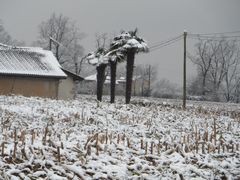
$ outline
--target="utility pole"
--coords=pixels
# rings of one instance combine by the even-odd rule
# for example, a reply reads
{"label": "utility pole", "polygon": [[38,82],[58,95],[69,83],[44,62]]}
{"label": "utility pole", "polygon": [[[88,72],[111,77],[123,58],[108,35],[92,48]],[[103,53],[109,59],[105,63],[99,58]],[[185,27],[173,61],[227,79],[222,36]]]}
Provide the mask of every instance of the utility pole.
{"label": "utility pole", "polygon": [[61,43],[54,39],[50,36],[49,37],[49,48],[51,52],[52,48],[52,43],[55,45],[56,49],[55,55],[58,61],[59,61],[59,45],[61,45]]}
{"label": "utility pole", "polygon": [[183,108],[185,111],[186,107],[186,43],[187,33],[185,30],[183,34],[184,42],[184,55],[183,70]]}
{"label": "utility pole", "polygon": [[51,52],[52,48],[52,40],[53,39],[49,38],[49,49]]}
{"label": "utility pole", "polygon": [[58,61],[59,61],[59,44],[57,44],[56,47],[56,55],[55,55]]}

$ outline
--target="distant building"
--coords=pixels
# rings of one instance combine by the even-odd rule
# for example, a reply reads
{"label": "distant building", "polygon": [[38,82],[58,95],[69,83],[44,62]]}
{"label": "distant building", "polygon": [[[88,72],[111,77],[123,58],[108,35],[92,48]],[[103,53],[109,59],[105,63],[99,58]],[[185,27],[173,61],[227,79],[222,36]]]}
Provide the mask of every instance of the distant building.
{"label": "distant building", "polygon": [[[79,93],[88,94],[96,94],[97,82],[97,74],[93,74],[93,75],[88,76],[84,78],[84,81],[82,81],[79,89]],[[108,95],[110,92],[110,76],[106,76],[105,83],[104,81],[103,93],[104,95]],[[116,85],[118,85],[118,83],[116,80]]]}
{"label": "distant building", "polygon": [[61,99],[67,100],[70,99],[74,99],[77,93],[77,89],[76,82],[79,82],[85,79],[81,77],[80,76],[65,69],[62,69],[63,71],[67,76],[67,78],[65,79],[61,79],[59,82],[58,98]]}
{"label": "distant building", "polygon": [[[143,92],[143,88],[145,88],[145,86],[146,82],[142,80],[142,77],[140,76],[133,76],[132,81],[132,95],[135,96],[142,96]],[[117,94],[124,95],[125,95],[126,84],[126,80],[125,77],[121,77],[117,80],[119,84],[119,85],[117,89]]]}
{"label": "distant building", "polygon": [[13,94],[27,96],[35,96],[52,98],[61,99],[70,99],[74,98],[75,94],[75,90],[74,83],[75,80],[81,80],[84,79],[62,68],[55,57],[51,51],[43,50],[42,48],[24,47],[17,47],[7,46],[0,43],[0,95],[9,95]]}
{"label": "distant building", "polygon": [[[81,85],[79,89],[79,93],[88,94],[96,94],[97,80],[96,74],[94,74],[84,78],[84,81],[81,82]],[[144,87],[146,83],[144,81],[144,85],[141,76],[134,76],[132,82],[132,95],[140,96],[142,95],[142,91],[143,85]],[[125,77],[120,77],[120,78],[116,80],[116,85],[115,94],[118,95],[125,95],[126,84],[126,80]],[[103,95],[109,95],[110,93],[110,76],[106,76],[106,79],[104,83],[103,91]]]}

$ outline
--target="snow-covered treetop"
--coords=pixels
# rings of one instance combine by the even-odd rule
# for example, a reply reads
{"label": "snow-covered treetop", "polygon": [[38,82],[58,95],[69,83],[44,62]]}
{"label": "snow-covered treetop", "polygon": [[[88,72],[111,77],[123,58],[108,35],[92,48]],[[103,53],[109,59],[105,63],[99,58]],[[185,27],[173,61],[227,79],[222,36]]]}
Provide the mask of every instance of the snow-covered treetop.
{"label": "snow-covered treetop", "polygon": [[141,52],[148,52],[149,49],[147,44],[146,41],[136,35],[137,33],[137,28],[135,31],[131,31],[127,32],[124,31],[119,35],[114,38],[111,44],[111,48],[109,49],[119,49],[121,51],[127,51],[131,49],[135,50],[136,53]]}
{"label": "snow-covered treetop", "polygon": [[114,49],[116,50],[111,50],[108,52],[107,53],[105,56],[108,56],[110,61],[114,61],[115,63],[115,61],[119,62],[123,62],[125,59],[126,55],[125,51],[121,51],[118,49]]}
{"label": "snow-covered treetop", "polygon": [[125,60],[125,53],[121,51],[119,51],[119,49],[109,51],[111,50],[106,51],[108,50],[101,48],[100,48],[95,52],[92,52],[87,55],[86,59],[87,59],[89,64],[96,66],[99,66],[101,64],[108,64],[110,60],[111,61],[116,61],[121,62]]}
{"label": "snow-covered treetop", "polygon": [[106,49],[100,48],[95,52],[91,52],[87,55],[86,59],[87,59],[89,64],[96,66],[99,66],[101,64],[108,64],[109,60],[109,58],[110,57],[106,56],[106,52],[108,51],[104,50]]}
{"label": "snow-covered treetop", "polygon": [[115,61],[122,62],[125,60],[127,52],[131,49],[135,51],[136,53],[141,52],[148,52],[149,49],[147,43],[141,38],[136,35],[137,31],[137,28],[135,31],[131,31],[127,32],[124,31],[119,35],[115,37],[114,38],[110,46],[110,50],[103,49],[105,48],[100,48],[95,52],[93,52],[89,53],[86,59],[88,60],[89,64],[93,65],[98,66],[101,64],[108,64],[110,60],[111,61]]}

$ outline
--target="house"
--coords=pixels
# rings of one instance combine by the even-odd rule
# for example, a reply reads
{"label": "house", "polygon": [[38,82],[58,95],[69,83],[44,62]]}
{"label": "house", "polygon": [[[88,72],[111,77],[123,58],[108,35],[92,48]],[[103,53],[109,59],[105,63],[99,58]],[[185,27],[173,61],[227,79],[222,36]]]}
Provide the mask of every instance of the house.
{"label": "house", "polygon": [[[88,94],[96,94],[97,82],[97,74],[94,74],[90,75],[84,78],[84,81],[81,82],[81,85],[79,89],[79,93]],[[104,82],[103,90],[103,94],[106,95],[110,94],[110,86],[111,82],[110,81],[110,76],[106,76],[106,78]],[[118,84],[118,81],[116,81],[116,88]]]}
{"label": "house", "polygon": [[74,91],[73,84],[76,79],[81,80],[82,78],[66,70],[63,70],[55,57],[51,51],[43,50],[42,48],[28,47],[14,47],[0,44],[0,95],[8,95],[13,94],[27,96],[35,96],[51,98],[60,99],[72,99],[75,95]]}
{"label": "house", "polygon": [[79,82],[85,79],[76,74],[72,72],[62,68],[63,72],[67,75],[67,78],[65,79],[61,79],[59,82],[58,98],[66,100],[69,99],[74,99],[77,93],[77,89],[76,82]]}
{"label": "house", "polygon": [[[143,84],[142,77],[140,76],[133,76],[132,81],[132,95],[135,96],[141,96],[142,94],[142,89],[144,88],[145,84]],[[119,85],[116,89],[116,94],[119,95],[125,95],[126,83],[126,78],[124,77],[120,77],[117,81]]]}
{"label": "house", "polygon": [[[79,89],[79,93],[86,94],[96,94],[96,90],[97,84],[96,85],[97,79],[97,74],[93,74],[84,78],[84,81],[81,82],[81,85]],[[146,88],[146,81],[142,81],[142,77],[140,76],[133,76],[132,83],[132,95],[135,96],[141,96]],[[118,95],[125,95],[126,85],[126,81],[125,77],[120,77],[120,78],[116,80],[116,85],[115,94]],[[110,76],[106,76],[106,77],[103,88],[103,95],[109,95],[110,93],[110,89],[111,81]]]}

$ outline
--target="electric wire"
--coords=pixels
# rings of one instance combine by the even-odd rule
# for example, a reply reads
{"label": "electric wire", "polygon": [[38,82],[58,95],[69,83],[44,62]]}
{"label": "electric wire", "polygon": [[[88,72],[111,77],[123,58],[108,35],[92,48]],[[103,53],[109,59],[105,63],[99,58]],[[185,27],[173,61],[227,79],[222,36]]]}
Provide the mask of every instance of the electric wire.
{"label": "electric wire", "polygon": [[176,42],[177,42],[183,38],[181,37],[179,37],[179,38],[169,42],[165,43],[160,46],[154,47],[155,48],[150,48],[150,52],[152,52],[158,50],[162,48],[170,45]]}
{"label": "electric wire", "polygon": [[229,41],[233,41],[238,42],[240,41],[240,37],[230,38],[217,38],[203,37],[190,36],[186,37],[189,39],[200,40],[212,41],[216,41],[220,42],[225,40]]}
{"label": "electric wire", "polygon": [[[226,32],[221,32],[207,33],[197,33],[194,35],[217,35],[230,34],[239,34],[240,32],[240,31],[230,31]],[[190,32],[189,34],[191,34]]]}
{"label": "electric wire", "polygon": [[221,39],[236,38],[240,38],[240,35],[228,36],[230,35],[218,36],[209,36],[205,35],[193,34],[189,33],[188,36],[189,37],[201,38],[212,39]]}
{"label": "electric wire", "polygon": [[149,49],[155,48],[163,45],[167,43],[169,43],[178,39],[182,37],[184,35],[180,35],[178,36],[177,36],[173,38],[163,41],[162,41],[155,45],[149,47]]}

